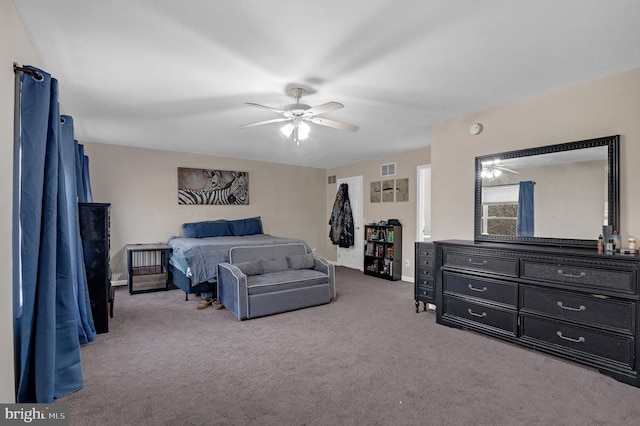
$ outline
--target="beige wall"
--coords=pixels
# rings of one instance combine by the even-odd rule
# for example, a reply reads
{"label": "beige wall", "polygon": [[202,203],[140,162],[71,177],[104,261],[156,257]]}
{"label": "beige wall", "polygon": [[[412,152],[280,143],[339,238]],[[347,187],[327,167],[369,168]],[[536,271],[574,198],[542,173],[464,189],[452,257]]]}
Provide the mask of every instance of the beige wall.
{"label": "beige wall", "polygon": [[0,358],[0,403],[15,403],[13,335],[12,278],[12,204],[6,200],[12,200],[13,164],[13,133],[14,83],[13,62],[23,65],[39,65],[35,52],[24,30],[23,26],[11,1],[0,1],[0,165],[0,196],[5,202],[0,204],[0,268],[3,272],[3,278],[0,282]]}
{"label": "beige wall", "polygon": [[[85,153],[90,157],[90,172],[94,202],[111,202],[111,262],[115,280],[126,280],[126,255],[123,249],[126,244],[166,241],[171,235],[181,235],[181,223],[223,218],[232,219],[261,216],[265,232],[273,235],[300,238],[305,240],[322,255],[328,228],[325,215],[326,173],[324,169],[290,166],[263,162],[157,150],[131,148],[106,144],[85,143]],[[246,206],[195,206],[177,205],[177,167],[245,171],[249,173],[250,204]]]}
{"label": "beige wall", "polygon": [[[473,239],[474,213],[474,157],[500,152],[619,134],[621,138],[620,182],[621,188],[620,225],[623,242],[631,235],[640,237],[640,198],[636,196],[640,191],[640,181],[637,176],[640,146],[640,68],[558,90],[434,125],[431,132],[433,219],[433,239],[448,239],[452,238]],[[468,131],[470,125],[476,122],[483,123],[484,129],[480,135],[472,136]],[[593,229],[593,239],[597,238],[600,229]]]}
{"label": "beige wall", "polygon": [[[426,147],[421,149],[341,167],[327,170],[327,176],[336,175],[337,179],[355,176],[363,176],[363,215],[365,224],[393,218],[398,219],[403,226],[403,260],[402,277],[414,277],[414,245],[417,235],[416,224],[417,206],[416,202],[417,194],[417,166],[431,164],[430,148]],[[405,202],[388,202],[370,203],[370,182],[383,180],[380,173],[380,166],[383,164],[396,162],[396,175],[388,178],[393,179],[409,178],[409,200]],[[325,223],[328,221],[338,188],[336,184],[326,185],[327,189]],[[330,260],[337,261],[337,250],[326,237],[326,246],[324,250]],[[409,266],[405,266],[405,259],[410,261]],[[425,145],[427,138],[425,133]]]}

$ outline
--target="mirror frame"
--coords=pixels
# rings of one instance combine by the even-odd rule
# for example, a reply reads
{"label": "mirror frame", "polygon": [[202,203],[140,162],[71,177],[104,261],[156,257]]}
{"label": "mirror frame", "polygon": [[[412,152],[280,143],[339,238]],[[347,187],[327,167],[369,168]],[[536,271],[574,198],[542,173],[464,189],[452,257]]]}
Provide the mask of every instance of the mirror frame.
{"label": "mirror frame", "polygon": [[[482,163],[490,160],[497,159],[503,160],[559,152],[604,146],[608,147],[608,180],[607,184],[608,190],[608,211],[609,225],[613,225],[613,230],[618,229],[619,225],[619,135],[552,145],[475,157],[475,209],[474,242],[492,242],[509,243],[591,248],[597,247],[597,239],[576,239],[545,237],[530,237],[499,235],[483,235],[481,227],[482,203],[482,180],[481,175]],[[594,236],[599,233],[599,229],[594,229]]]}

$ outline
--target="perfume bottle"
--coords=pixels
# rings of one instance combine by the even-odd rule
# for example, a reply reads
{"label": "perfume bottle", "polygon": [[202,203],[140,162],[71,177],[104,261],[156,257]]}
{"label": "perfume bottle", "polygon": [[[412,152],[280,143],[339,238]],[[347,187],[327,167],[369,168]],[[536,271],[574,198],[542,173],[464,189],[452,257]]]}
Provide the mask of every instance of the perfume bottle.
{"label": "perfume bottle", "polygon": [[620,252],[621,246],[621,239],[620,234],[618,230],[614,230],[612,235],[613,239],[614,246],[613,249],[616,252]]}
{"label": "perfume bottle", "polygon": [[613,238],[610,238],[606,244],[605,248],[606,252],[611,253],[615,252],[614,251],[614,245]]}
{"label": "perfume bottle", "polygon": [[597,246],[598,253],[603,253],[604,251],[604,243],[603,236],[601,235],[599,235]]}

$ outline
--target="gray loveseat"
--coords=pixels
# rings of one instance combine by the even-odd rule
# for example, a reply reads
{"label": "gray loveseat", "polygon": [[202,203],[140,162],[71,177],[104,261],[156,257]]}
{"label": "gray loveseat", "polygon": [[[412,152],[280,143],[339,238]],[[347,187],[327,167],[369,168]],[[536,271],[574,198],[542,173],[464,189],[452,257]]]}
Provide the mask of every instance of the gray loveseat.
{"label": "gray loveseat", "polygon": [[235,247],[229,250],[229,262],[218,263],[218,272],[217,293],[219,301],[240,320],[248,319],[328,303],[335,297],[335,269],[326,259],[309,254],[304,244],[294,243],[284,245]]}

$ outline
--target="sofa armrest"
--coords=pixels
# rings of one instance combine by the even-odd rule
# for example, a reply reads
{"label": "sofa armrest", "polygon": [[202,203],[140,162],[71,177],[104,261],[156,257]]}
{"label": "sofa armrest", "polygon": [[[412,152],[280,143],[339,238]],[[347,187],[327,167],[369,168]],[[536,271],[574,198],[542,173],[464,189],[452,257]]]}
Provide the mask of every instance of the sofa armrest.
{"label": "sofa armrest", "polygon": [[326,258],[316,256],[314,257],[315,261],[315,265],[314,270],[327,274],[329,277],[330,290],[331,294],[331,299],[335,299],[336,295],[335,286],[335,268],[333,264],[329,263]]}
{"label": "sofa armrest", "polygon": [[218,300],[231,312],[240,320],[248,318],[248,302],[247,279],[246,275],[242,273],[240,269],[229,263],[226,262],[218,264],[217,270],[217,290]]}

